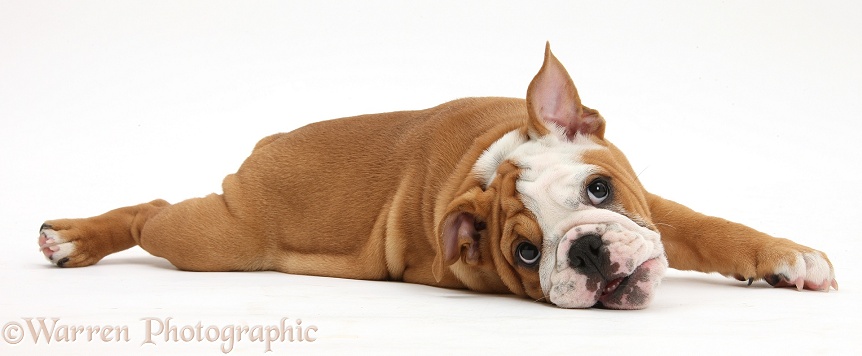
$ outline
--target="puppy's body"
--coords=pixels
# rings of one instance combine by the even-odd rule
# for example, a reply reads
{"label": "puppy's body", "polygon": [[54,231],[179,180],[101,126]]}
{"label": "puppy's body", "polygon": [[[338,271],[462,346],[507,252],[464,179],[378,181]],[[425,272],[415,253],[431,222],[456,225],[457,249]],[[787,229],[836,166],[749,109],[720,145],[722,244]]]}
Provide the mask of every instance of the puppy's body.
{"label": "puppy's body", "polygon": [[[436,254],[435,224],[459,187],[469,176],[473,163],[489,144],[518,125],[524,118],[512,112],[525,112],[523,100],[496,98],[455,100],[431,109],[354,117],[315,123],[289,133],[279,134],[263,139],[236,174],[228,176],[223,183],[224,195],[205,198],[224,200],[230,215],[268,243],[260,253],[266,257],[261,268],[293,273],[364,279],[384,279],[463,288],[464,284],[448,274],[439,283],[435,281],[430,268]],[[182,266],[194,270],[211,270],[210,255],[200,254],[197,265]],[[503,292],[498,283],[475,286],[477,290]],[[250,262],[241,259],[229,264],[226,269],[245,269],[237,267]],[[165,254],[176,250],[167,245]],[[178,252],[187,256],[195,251]]]}
{"label": "puppy's body", "polygon": [[604,138],[604,119],[595,111],[582,106],[569,76],[548,50],[545,64],[531,85],[526,99],[478,98],[456,100],[427,110],[368,115],[321,122],[261,140],[237,172],[224,178],[223,194],[188,200],[174,205],[159,201],[118,209],[94,218],[48,221],[42,226],[39,242],[45,257],[62,267],[89,266],[108,254],[136,245],[184,270],[205,271],[275,270],[290,273],[360,279],[393,280],[486,292],[514,293],[565,307],[603,306],[626,309],[646,307],[668,264],[675,268],[719,273],[745,280],[764,278],[773,285],[824,290],[837,286],[830,262],[821,252],[722,219],[705,216],[645,191],[622,153]]}

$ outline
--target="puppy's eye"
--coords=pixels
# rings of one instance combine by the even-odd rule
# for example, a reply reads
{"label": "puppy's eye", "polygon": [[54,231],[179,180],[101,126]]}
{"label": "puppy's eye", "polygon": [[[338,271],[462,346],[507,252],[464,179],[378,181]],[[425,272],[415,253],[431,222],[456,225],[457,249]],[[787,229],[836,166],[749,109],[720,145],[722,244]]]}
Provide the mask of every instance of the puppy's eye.
{"label": "puppy's eye", "polygon": [[593,205],[598,205],[602,203],[610,195],[611,189],[610,184],[606,180],[602,178],[597,178],[590,183],[587,188],[587,193],[590,200]]}
{"label": "puppy's eye", "polygon": [[527,242],[521,242],[516,249],[516,258],[526,265],[527,267],[531,267],[535,265],[539,260],[541,254],[539,250],[536,246],[531,243]]}

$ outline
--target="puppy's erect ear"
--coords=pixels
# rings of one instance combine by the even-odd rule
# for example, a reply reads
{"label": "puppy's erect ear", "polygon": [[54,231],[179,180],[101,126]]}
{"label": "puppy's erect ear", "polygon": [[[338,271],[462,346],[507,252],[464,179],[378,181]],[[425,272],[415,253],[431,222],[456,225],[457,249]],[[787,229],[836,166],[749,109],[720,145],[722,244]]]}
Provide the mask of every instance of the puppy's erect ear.
{"label": "puppy's erect ear", "polygon": [[564,67],[551,52],[549,43],[546,43],[545,56],[543,65],[528,87],[527,96],[527,106],[529,113],[529,126],[532,134],[543,136],[550,133],[562,133],[565,139],[572,140],[576,134],[591,135],[603,140],[605,121],[597,111],[586,107],[582,105],[575,85]]}
{"label": "puppy's erect ear", "polygon": [[442,278],[446,267],[455,263],[460,259],[468,265],[478,265],[481,261],[480,238],[480,232],[485,229],[485,218],[490,196],[479,187],[474,187],[458,197],[451,202],[443,219],[438,226],[438,233],[440,237],[437,241],[437,255],[432,266],[434,278],[439,282]]}

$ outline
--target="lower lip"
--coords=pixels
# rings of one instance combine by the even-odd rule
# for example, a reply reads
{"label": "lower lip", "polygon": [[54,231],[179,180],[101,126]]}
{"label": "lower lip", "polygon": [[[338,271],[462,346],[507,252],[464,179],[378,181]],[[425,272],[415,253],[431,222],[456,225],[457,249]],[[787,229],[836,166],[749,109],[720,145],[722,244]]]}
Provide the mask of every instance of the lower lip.
{"label": "lower lip", "polygon": [[654,269],[659,262],[657,257],[643,263],[635,269],[631,275],[613,280],[606,285],[601,296],[600,296],[598,301],[603,302],[612,296],[621,292],[620,286],[621,287],[629,283],[630,277],[638,274],[642,275],[650,270]]}

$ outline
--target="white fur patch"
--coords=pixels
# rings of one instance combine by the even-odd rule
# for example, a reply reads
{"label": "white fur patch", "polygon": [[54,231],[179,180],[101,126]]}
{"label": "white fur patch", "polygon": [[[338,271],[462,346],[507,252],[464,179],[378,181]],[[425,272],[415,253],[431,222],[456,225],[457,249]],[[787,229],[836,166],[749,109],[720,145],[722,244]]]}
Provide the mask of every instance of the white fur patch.
{"label": "white fur patch", "polygon": [[55,264],[61,259],[69,256],[73,254],[75,250],[74,243],[68,242],[64,239],[62,237],[59,232],[51,229],[45,229],[41,231],[40,240],[43,236],[45,240],[44,244],[40,244],[40,249],[45,248],[50,249],[51,253],[49,254],[45,254],[46,259]]}
{"label": "white fur patch", "polygon": [[41,231],[41,232],[48,240],[56,242],[64,242],[66,241],[62,239],[57,231],[50,229],[45,229]]}
{"label": "white fur patch", "polygon": [[815,289],[823,289],[828,290],[830,285],[835,278],[834,271],[830,266],[826,259],[817,251],[812,252],[798,253],[793,264],[782,263],[775,269],[774,274],[781,275],[788,282],[795,285],[800,289],[804,286]]}
{"label": "white fur patch", "polygon": [[483,188],[487,188],[496,176],[496,170],[511,154],[517,148],[526,141],[518,131],[511,131],[493,143],[490,147],[486,149],[476,162],[473,168],[473,174],[483,182]]}
{"label": "white fur patch", "polygon": [[808,253],[803,253],[802,255],[806,268],[806,280],[815,283],[821,284],[829,280],[831,281],[835,278],[834,271],[830,266],[826,259],[822,256],[820,252],[810,252]]}

